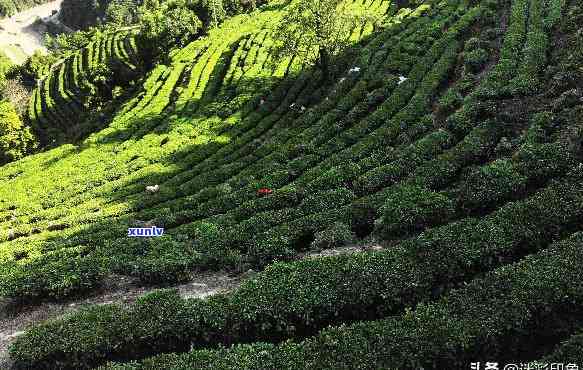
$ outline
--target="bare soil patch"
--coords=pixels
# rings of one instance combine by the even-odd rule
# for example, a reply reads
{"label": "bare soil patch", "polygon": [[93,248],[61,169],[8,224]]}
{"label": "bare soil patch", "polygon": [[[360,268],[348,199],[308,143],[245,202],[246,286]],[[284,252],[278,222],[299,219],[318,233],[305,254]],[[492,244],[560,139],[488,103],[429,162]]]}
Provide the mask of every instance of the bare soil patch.
{"label": "bare soil patch", "polygon": [[[46,302],[36,306],[27,306],[16,309],[15,312],[7,312],[7,302],[0,302],[0,369],[9,369],[11,365],[7,351],[10,344],[30,326],[46,320],[74,312],[87,305],[109,304],[113,303],[125,305],[131,304],[139,297],[147,293],[160,288],[151,286],[145,287],[138,284],[135,279],[126,276],[117,275],[109,277],[99,293],[79,300],[66,302]],[[173,286],[183,298],[204,298],[208,296],[233,290],[240,285],[241,276],[236,276],[223,272],[208,272],[195,274],[190,281],[181,285]]]}

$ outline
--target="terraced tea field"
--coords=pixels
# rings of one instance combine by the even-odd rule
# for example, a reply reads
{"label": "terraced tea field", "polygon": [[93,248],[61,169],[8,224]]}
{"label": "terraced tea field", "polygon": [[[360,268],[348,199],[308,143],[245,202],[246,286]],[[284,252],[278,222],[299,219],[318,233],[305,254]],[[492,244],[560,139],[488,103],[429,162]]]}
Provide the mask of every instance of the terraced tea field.
{"label": "terraced tea field", "polygon": [[29,108],[29,116],[33,126],[39,131],[45,133],[46,137],[51,138],[59,137],[59,134],[63,132],[67,133],[79,131],[78,124],[84,120],[91,112],[83,101],[87,93],[82,90],[83,82],[83,76],[96,69],[98,65],[113,65],[119,80],[130,81],[139,75],[137,69],[140,64],[140,58],[135,36],[135,30],[126,29],[110,34],[105,34],[97,38],[86,47],[47,68],[42,78],[37,81],[37,87],[34,91]]}
{"label": "terraced tea field", "polygon": [[[323,82],[320,70],[296,58],[274,59],[274,34],[286,7],[274,2],[250,14],[232,17],[204,37],[171,53],[168,65],[158,64],[143,80],[141,90],[119,108],[113,119],[80,143],[66,144],[0,167],[0,295],[23,306],[43,300],[69,301],[97,292],[111,276],[128,276],[144,286],[173,287],[201,273],[260,271],[245,279],[240,287],[205,298],[184,298],[172,289],[153,292],[128,305],[114,304],[94,305],[34,326],[16,338],[9,352],[15,368],[42,369],[304,369],[469,369],[472,362],[524,363],[582,361],[583,306],[581,217],[583,213],[583,125],[583,7],[575,0],[428,0],[398,11],[390,1],[358,0],[358,4],[383,16],[382,26],[369,24],[352,31],[352,46],[334,59],[331,79]],[[75,99],[76,76],[96,61],[113,56],[131,69],[138,51],[131,33],[119,33],[94,43],[47,74],[31,101],[30,116],[48,130],[68,130],[82,114]],[[162,238],[128,238],[128,227],[164,227]],[[375,246],[344,254],[303,259],[306,253],[366,244]]]}

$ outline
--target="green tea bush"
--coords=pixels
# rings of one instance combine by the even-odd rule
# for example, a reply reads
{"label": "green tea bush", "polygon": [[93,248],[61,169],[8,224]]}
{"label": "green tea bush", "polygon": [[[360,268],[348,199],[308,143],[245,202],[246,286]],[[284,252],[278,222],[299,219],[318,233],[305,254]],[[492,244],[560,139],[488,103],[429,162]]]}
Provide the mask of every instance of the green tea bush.
{"label": "green tea bush", "polygon": [[[173,291],[155,292],[135,304],[94,307],[37,325],[15,340],[10,352],[19,368],[90,368],[112,360],[135,360],[166,352],[203,351],[185,355],[166,355],[142,363],[153,368],[462,368],[472,356],[504,356],[503,349],[519,355],[529,344],[548,352],[529,339],[548,331],[555,342],[573,335],[580,303],[569,300],[581,290],[574,282],[580,262],[574,246],[581,244],[577,235],[567,253],[557,260],[541,251],[579,229],[583,201],[582,170],[564,142],[568,123],[577,121],[574,106],[545,117],[546,106],[527,106],[526,102],[548,102],[552,96],[515,97],[507,82],[525,69],[529,33],[538,29],[536,2],[519,0],[509,3],[453,1],[427,1],[421,11],[403,9],[395,18],[389,7],[387,29],[374,33],[342,58],[329,83],[321,84],[320,74],[296,60],[270,64],[270,35],[281,10],[271,6],[246,17],[231,19],[204,38],[170,54],[167,66],[159,66],[148,75],[139,91],[104,128],[78,146],[60,147],[29,159],[31,166],[56,176],[41,179],[20,164],[0,169],[0,217],[4,224],[0,254],[12,291],[46,296],[60,284],[49,272],[53,285],[28,287],[24,271],[49,251],[89,244],[85,257],[103,262],[105,271],[136,276],[145,284],[176,283],[198,269],[263,270],[244,281],[240,288],[205,299],[182,299]],[[73,72],[111,49],[116,56],[126,57],[118,36],[101,39],[51,77],[34,96],[34,109],[55,122],[76,112],[74,106],[63,104]],[[482,6],[493,3],[500,16],[513,7],[500,62],[483,73],[465,74],[459,54],[484,48],[496,56],[499,39],[470,41],[493,14]],[[334,248],[374,231],[375,222],[392,240],[422,232],[414,237],[391,241],[391,248],[326,258],[294,259],[311,249]],[[137,220],[148,220],[166,228],[166,237],[150,242],[128,241],[122,234]],[[434,115],[447,84],[456,89],[448,113]],[[145,185],[160,184],[160,192],[144,194]],[[353,31],[351,38],[371,33],[369,26]],[[78,267],[59,266],[61,278]],[[3,190],[14,185],[20,197]]]}
{"label": "green tea bush", "polygon": [[[74,368],[83,368],[107,358],[114,358],[125,353],[139,358],[148,354],[140,348],[151,348],[159,339],[176,345],[170,351],[188,347],[188,343],[209,346],[226,343],[270,340],[309,335],[333,323],[387,316],[437,296],[455,286],[455,281],[462,281],[543,248],[577,223],[582,214],[583,192],[580,169],[564,182],[555,182],[526,200],[510,203],[486,217],[466,219],[433,229],[382,252],[339,256],[329,258],[274,264],[245,283],[230,295],[213,298],[209,301],[191,300],[183,301],[176,297],[178,310],[166,315],[186,318],[175,321],[157,337],[154,331],[142,341],[140,331],[149,326],[148,319],[134,313],[137,307],[115,308],[116,318],[102,321],[99,315],[89,322],[86,316],[74,315],[36,326],[16,341],[11,350],[11,357],[23,367],[48,367],[58,357]],[[99,338],[94,337],[94,332],[101,332]],[[83,331],[79,327],[80,321],[85,325]],[[79,347],[71,343],[85,343]]]}
{"label": "green tea bush", "polygon": [[486,64],[489,58],[489,54],[486,50],[481,48],[478,48],[473,50],[464,52],[464,64],[468,72],[473,73],[480,72]]}
{"label": "green tea bush", "polygon": [[294,369],[330,368],[339,369],[369,368],[428,369],[463,368],[474,362],[495,358],[502,363],[515,361],[534,349],[541,349],[536,340],[537,335],[554,336],[567,333],[577,327],[583,298],[583,291],[577,283],[577,274],[583,263],[579,249],[582,242],[581,233],[575,235],[521,261],[495,270],[457,290],[453,290],[436,302],[423,303],[398,315],[382,320],[328,328],[314,337],[301,342],[288,341],[276,345],[260,343],[240,345],[227,349],[195,351],[188,354],[163,355],[137,363],[108,365],[108,369],[200,368],[205,369],[265,368]]}
{"label": "green tea bush", "polygon": [[41,298],[53,298],[60,299],[67,296],[85,293],[99,286],[104,276],[103,262],[91,255],[90,250],[86,247],[76,247],[46,253],[39,257],[31,257],[25,260],[4,263],[1,270],[0,293],[3,296],[18,298],[24,300],[37,300]]}
{"label": "green tea bush", "polygon": [[520,198],[522,194],[526,191],[527,182],[527,178],[516,170],[513,163],[508,160],[497,160],[486,166],[475,168],[464,178],[459,190],[459,197],[463,207],[467,209],[474,210],[486,208],[490,207],[498,201],[508,196]]}
{"label": "green tea bush", "polygon": [[345,246],[350,243],[354,242],[355,238],[350,228],[350,226],[342,223],[334,223],[331,227],[321,231],[315,233],[315,238],[311,245],[312,250],[316,250],[331,249]]}
{"label": "green tea bush", "polygon": [[453,111],[461,105],[463,98],[459,91],[453,88],[451,88],[446,91],[446,93],[441,96],[438,103],[440,111],[445,113]]}
{"label": "green tea bush", "polygon": [[405,186],[399,186],[389,193],[385,202],[384,206],[380,209],[381,217],[377,224],[377,232],[387,239],[392,237],[406,235],[418,230],[422,230],[429,225],[444,221],[451,217],[455,214],[455,202],[443,193],[433,192],[418,186]]}

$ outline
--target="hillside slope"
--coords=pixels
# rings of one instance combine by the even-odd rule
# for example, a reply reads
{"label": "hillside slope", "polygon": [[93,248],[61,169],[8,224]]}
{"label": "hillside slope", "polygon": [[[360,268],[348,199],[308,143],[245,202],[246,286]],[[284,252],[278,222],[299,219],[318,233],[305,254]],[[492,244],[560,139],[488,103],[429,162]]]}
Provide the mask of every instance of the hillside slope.
{"label": "hillside slope", "polygon": [[[109,126],[76,145],[65,145],[0,168],[0,295],[29,303],[42,298],[64,299],[96,290],[110,273],[134,276],[144,284],[174,284],[201,270],[243,271],[268,267],[233,292],[206,299],[182,299],[170,290],[147,295],[130,307],[103,305],[36,326],[15,341],[10,353],[20,368],[90,368],[109,361],[139,360],[166,352],[192,352],[106,367],[123,369],[196,368],[465,369],[474,361],[528,362],[559,355],[578,345],[583,324],[583,290],[578,272],[583,266],[580,218],[583,214],[582,157],[583,83],[583,10],[576,0],[427,1],[415,8],[396,11],[385,1],[374,0],[361,3],[386,17],[382,30],[367,25],[350,36],[355,45],[336,59],[332,82],[322,83],[318,71],[295,60],[272,60],[272,35],[284,9],[275,3],[253,14],[234,17],[205,37],[172,54],[169,66],[159,65],[145,80],[142,91],[121,107]],[[385,250],[296,261],[301,252],[373,241],[382,243]],[[166,229],[161,238],[128,238],[128,227],[157,226]],[[157,193],[145,189],[158,184]]]}
{"label": "hillside slope", "polygon": [[54,0],[0,0],[0,19],[7,16],[11,16],[16,13],[23,10],[33,7],[37,5],[49,2]]}
{"label": "hillside slope", "polygon": [[[96,86],[93,76],[100,67],[106,66],[111,72],[107,82],[112,85],[129,89],[129,85],[143,74],[143,68],[136,40],[135,29],[128,27],[113,33],[99,34],[85,47],[43,70],[44,77],[38,80],[29,105],[29,119],[42,144],[59,143],[82,138],[94,130],[94,126],[101,128],[105,122],[104,114],[98,108],[114,99],[114,86]],[[108,88],[105,93],[98,89]]]}

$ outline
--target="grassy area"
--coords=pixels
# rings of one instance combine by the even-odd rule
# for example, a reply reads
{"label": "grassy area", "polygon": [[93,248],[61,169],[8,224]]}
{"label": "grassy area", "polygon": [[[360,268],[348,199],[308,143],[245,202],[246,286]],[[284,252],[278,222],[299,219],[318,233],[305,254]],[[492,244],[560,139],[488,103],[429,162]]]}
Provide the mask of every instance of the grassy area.
{"label": "grassy area", "polygon": [[19,45],[3,45],[2,48],[4,53],[16,64],[23,64],[28,57]]}

